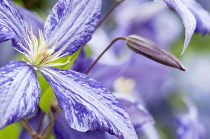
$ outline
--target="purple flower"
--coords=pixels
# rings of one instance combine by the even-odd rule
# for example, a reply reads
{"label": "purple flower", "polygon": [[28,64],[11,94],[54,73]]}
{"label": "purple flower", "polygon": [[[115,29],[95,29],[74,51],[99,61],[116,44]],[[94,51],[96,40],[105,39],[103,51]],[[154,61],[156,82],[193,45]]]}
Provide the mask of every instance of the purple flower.
{"label": "purple flower", "polygon": [[[209,100],[210,96],[210,87],[208,83],[210,82],[210,75],[208,72],[210,68],[209,57],[209,53],[203,54],[205,53],[202,53],[198,55],[198,53],[192,53],[194,54],[186,55],[186,57],[182,60],[186,63],[189,70],[186,74],[176,72],[174,78],[174,82],[175,86],[178,86],[176,92],[178,92],[181,90],[183,91],[184,95],[190,97],[193,102],[194,103],[195,103],[198,110],[199,121],[203,124],[205,129],[209,129],[210,127],[210,122],[209,118],[210,112],[210,107],[209,109],[210,104]],[[203,138],[210,138],[210,133],[206,131]]]}
{"label": "purple flower", "polygon": [[101,0],[59,0],[53,8],[45,23],[43,32],[39,29],[39,40],[34,36],[32,30],[27,28],[19,14],[13,5],[9,0],[0,0],[0,42],[7,40],[12,39],[12,44],[15,49],[21,53],[24,54],[28,61],[12,61],[5,66],[0,68],[0,129],[25,117],[33,114],[38,104],[41,91],[36,73],[37,70],[45,77],[53,89],[58,101],[59,105],[62,109],[67,120],[68,125],[76,130],[84,132],[90,130],[101,130],[106,131],[122,139],[126,138],[133,139],[137,138],[136,134],[127,114],[122,108],[112,93],[105,89],[101,84],[85,75],[74,71],[55,68],[53,66],[67,65],[68,61],[63,63],[57,61],[59,58],[73,54],[76,51],[84,44],[89,41],[100,16],[101,4]]}
{"label": "purple flower", "polygon": [[154,120],[150,113],[148,111],[142,103],[140,103],[132,97],[128,95],[126,95],[122,93],[115,93],[115,95],[127,113],[128,113],[133,125],[134,125],[135,129],[141,128],[140,129],[144,126],[144,125],[150,123],[148,124],[153,124],[154,122]]}
{"label": "purple flower", "polygon": [[210,14],[205,10],[203,8],[200,4],[193,0],[164,0],[164,1],[167,5],[175,10],[179,15],[182,19],[185,27],[185,39],[183,51],[184,52],[188,45],[194,32],[194,31],[199,32],[200,32],[204,35],[210,31],[210,23],[209,25],[210,19]]}
{"label": "purple flower", "polygon": [[189,113],[183,115],[179,115],[179,117],[177,119],[179,126],[178,131],[177,129],[178,138],[181,139],[203,139],[204,132],[204,128],[202,124],[200,123],[198,119],[198,115],[196,107],[192,104],[190,104],[192,103],[188,101],[186,102],[189,110]]}
{"label": "purple flower", "polygon": [[172,43],[178,39],[181,34],[182,28],[181,24],[175,14],[168,9],[168,7],[160,3],[155,2],[146,0],[131,0],[123,2],[121,6],[114,15],[115,15],[114,21],[116,22],[117,26],[116,25],[117,34],[128,36],[132,34],[138,35],[146,38],[152,41],[153,41],[159,45],[165,47],[169,47],[171,43]]}

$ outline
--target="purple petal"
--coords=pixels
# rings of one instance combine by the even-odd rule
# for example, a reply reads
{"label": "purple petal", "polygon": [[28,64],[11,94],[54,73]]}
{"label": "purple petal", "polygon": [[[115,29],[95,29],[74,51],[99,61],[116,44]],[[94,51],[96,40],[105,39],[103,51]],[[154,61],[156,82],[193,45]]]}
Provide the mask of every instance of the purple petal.
{"label": "purple petal", "polygon": [[204,133],[204,126],[199,122],[198,117],[197,111],[196,107],[192,104],[188,102],[187,103],[189,109],[189,113],[183,115],[179,115],[179,117],[177,119],[179,126],[178,131],[177,129],[178,138],[181,139],[203,139]]}
{"label": "purple petal", "polygon": [[201,5],[194,0],[183,0],[183,2],[190,10],[194,15],[196,19],[197,23],[197,26],[195,31],[198,32],[204,33],[202,34],[204,35],[210,31],[210,16],[209,12],[204,9]]}
{"label": "purple petal", "polygon": [[37,78],[36,73],[31,66],[27,65],[25,62],[19,61],[11,61],[10,63],[5,66],[0,68],[0,118],[0,129],[4,128],[6,126],[32,114],[35,110],[38,104],[39,99],[40,89]]}
{"label": "purple petal", "polygon": [[66,120],[64,113],[63,112],[56,118],[54,126],[54,133],[56,138],[59,139],[67,139],[65,138],[72,139],[77,139],[75,138],[82,139],[114,139],[115,136],[113,136],[103,131],[93,131],[81,132],[74,129],[70,128]]}
{"label": "purple petal", "polygon": [[188,7],[184,5],[186,4],[184,4],[179,0],[164,0],[164,1],[167,5],[175,10],[179,15],[182,19],[185,27],[185,38],[184,47],[182,53],[185,51],[188,45],[195,30],[196,26],[196,20],[194,16],[191,11],[187,8]]}
{"label": "purple petal", "polygon": [[140,103],[136,101],[132,98],[131,98],[126,95],[119,94],[115,94],[115,95],[120,103],[128,114],[129,114],[130,120],[131,118],[132,123],[136,129],[139,128],[141,128],[144,124],[149,123],[153,123],[154,121],[153,117],[150,114],[143,105],[143,104]]}
{"label": "purple petal", "polygon": [[35,14],[22,7],[17,7],[17,10],[20,14],[22,18],[26,23],[28,28],[31,28],[32,27],[34,35],[38,38],[39,36],[38,29],[43,30],[44,24],[44,22]]}
{"label": "purple petal", "polygon": [[2,42],[12,39],[15,35],[15,33],[6,25],[4,24],[6,23],[1,22],[1,19],[0,22],[0,42]]}
{"label": "purple petal", "polygon": [[[26,27],[19,14],[14,6],[10,1],[11,0],[0,0],[0,26],[4,26],[6,25],[9,29],[9,31],[13,31],[10,33],[15,34],[15,38],[14,36],[10,36],[13,37],[13,46],[19,50],[23,52],[25,51],[18,45],[18,43],[22,43],[23,45],[27,47],[27,45],[23,38],[23,36],[26,36]],[[1,24],[4,23],[3,25]]]}
{"label": "purple petal", "polygon": [[[92,131],[97,130],[107,131],[111,134],[116,135],[118,138],[123,139],[127,138],[132,139],[136,139],[137,137],[133,127],[130,121],[129,121],[127,113],[123,110],[118,102],[112,93],[107,90],[100,84],[94,80],[83,74],[79,73],[69,70],[64,70],[53,68],[49,68],[45,70],[45,74],[43,74],[48,81],[52,87],[55,93],[58,100],[59,106],[63,109],[64,113],[69,125],[76,130],[84,132],[90,130]],[[52,74],[49,70],[53,72]]]}
{"label": "purple petal", "polygon": [[69,52],[69,55],[73,53],[79,49],[82,45],[89,41],[94,30],[101,13],[101,0],[59,0],[57,4],[55,5],[47,19],[47,20],[44,27],[44,32],[46,39],[48,39],[50,44],[53,45],[58,39],[59,43],[56,50],[57,51],[61,49],[66,48],[66,49],[63,53]]}
{"label": "purple petal", "polygon": [[143,138],[147,137],[149,139],[160,139],[160,137],[156,128],[154,125],[154,124],[149,123],[145,125],[140,129],[140,134],[138,134],[140,139]]}

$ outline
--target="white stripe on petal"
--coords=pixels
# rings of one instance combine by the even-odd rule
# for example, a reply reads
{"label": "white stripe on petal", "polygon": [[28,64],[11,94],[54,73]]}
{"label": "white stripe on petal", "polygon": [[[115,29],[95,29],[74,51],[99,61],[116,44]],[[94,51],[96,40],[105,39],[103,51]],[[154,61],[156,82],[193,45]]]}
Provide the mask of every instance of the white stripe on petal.
{"label": "white stripe on petal", "polygon": [[26,28],[25,24],[22,19],[18,12],[17,11],[15,7],[10,0],[0,0],[0,26],[2,26],[1,22],[5,24],[13,33],[14,31],[15,36],[13,36],[13,46],[17,49],[22,52],[26,52],[17,44],[19,43],[23,44],[27,49],[27,45],[22,37],[24,36],[25,38],[26,34]]}
{"label": "white stripe on petal", "polygon": [[192,12],[188,9],[186,5],[184,4],[179,0],[164,0],[164,1],[167,5],[175,10],[179,15],[182,19],[185,27],[185,38],[184,47],[182,53],[185,51],[189,43],[194,32],[196,28],[196,20]]}
{"label": "white stripe on petal", "polygon": [[0,69],[0,129],[19,120],[32,114],[35,110],[38,104],[39,99],[40,89],[37,78],[36,73],[31,66],[27,65],[25,62],[17,61],[11,61],[10,63]]}
{"label": "white stripe on petal", "polygon": [[44,28],[45,39],[49,40],[49,42],[52,46],[57,40],[59,43],[56,47],[56,51],[66,48],[66,49],[63,53],[69,52],[69,55],[73,53],[79,49],[80,47],[91,39],[91,36],[99,19],[101,12],[101,0],[59,0],[52,10],[46,21]]}
{"label": "white stripe on petal", "polygon": [[[137,137],[133,127],[128,117],[128,114],[123,110],[118,102],[112,93],[105,89],[101,84],[94,80],[83,74],[79,73],[69,70],[63,70],[55,68],[49,68],[51,71],[54,70],[53,74],[49,73],[44,75],[52,87],[55,93],[58,100],[60,106],[64,112],[69,125],[73,128],[79,131],[83,131],[84,132],[88,130],[101,130],[106,131],[117,136],[118,138],[123,139],[136,139]],[[52,74],[50,78],[48,74]]]}

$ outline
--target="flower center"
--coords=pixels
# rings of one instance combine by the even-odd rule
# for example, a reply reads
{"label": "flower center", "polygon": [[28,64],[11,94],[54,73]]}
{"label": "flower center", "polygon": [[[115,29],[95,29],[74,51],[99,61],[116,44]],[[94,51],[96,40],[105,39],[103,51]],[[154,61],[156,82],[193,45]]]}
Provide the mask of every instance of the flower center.
{"label": "flower center", "polygon": [[33,66],[35,70],[40,70],[45,67],[52,66],[57,66],[64,65],[70,62],[68,61],[63,63],[61,62],[54,62],[58,59],[67,55],[69,53],[62,54],[62,53],[65,49],[65,48],[59,51],[55,52],[56,45],[59,43],[58,41],[53,45],[51,47],[47,40],[45,40],[43,34],[41,30],[39,30],[39,40],[33,35],[32,28],[30,32],[29,30],[29,33],[25,33],[27,34],[26,38],[24,37],[23,37],[25,41],[28,45],[28,48],[24,47],[23,45],[19,43],[20,47],[24,49],[25,51],[26,52],[22,52],[18,51],[23,54],[24,54],[29,61],[28,63],[32,66]]}
{"label": "flower center", "polygon": [[120,77],[116,79],[114,83],[114,88],[117,92],[125,94],[132,94],[134,92],[136,84],[136,82],[132,79],[130,78]]}

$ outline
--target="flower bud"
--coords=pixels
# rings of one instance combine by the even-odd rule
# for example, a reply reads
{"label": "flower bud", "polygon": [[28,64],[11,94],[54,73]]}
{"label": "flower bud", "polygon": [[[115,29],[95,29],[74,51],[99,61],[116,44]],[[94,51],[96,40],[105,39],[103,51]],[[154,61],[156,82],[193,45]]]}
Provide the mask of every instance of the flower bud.
{"label": "flower bud", "polygon": [[149,40],[139,36],[135,35],[131,35],[126,38],[126,45],[132,50],[137,53],[145,56],[155,61],[163,64],[169,66],[180,69],[181,70],[186,71],[186,69],[178,59],[172,54],[167,50],[159,46],[153,42]]}

